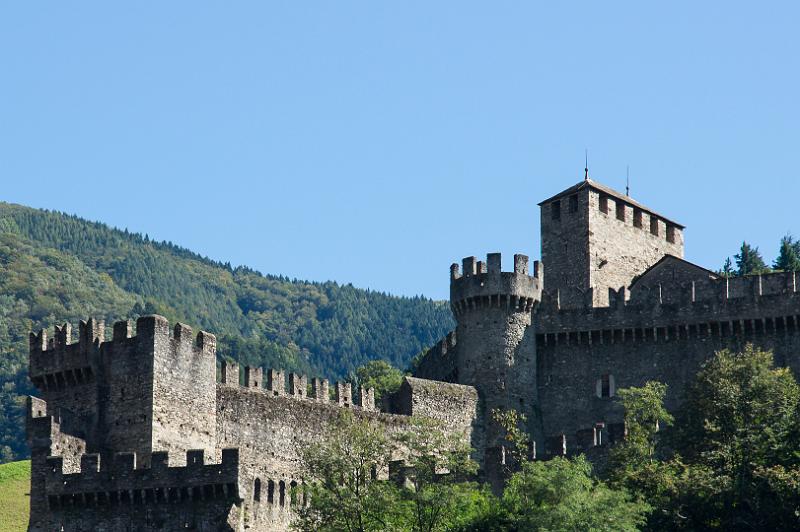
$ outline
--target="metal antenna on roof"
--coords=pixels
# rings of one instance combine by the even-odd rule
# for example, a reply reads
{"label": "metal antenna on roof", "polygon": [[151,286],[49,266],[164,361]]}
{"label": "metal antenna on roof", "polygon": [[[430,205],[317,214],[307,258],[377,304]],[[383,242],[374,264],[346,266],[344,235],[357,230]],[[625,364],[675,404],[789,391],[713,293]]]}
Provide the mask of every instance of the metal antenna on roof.
{"label": "metal antenna on roof", "polygon": [[629,165],[626,165],[626,196],[630,196],[629,191],[630,191],[629,180]]}
{"label": "metal antenna on roof", "polygon": [[585,181],[588,181],[588,149],[585,149]]}

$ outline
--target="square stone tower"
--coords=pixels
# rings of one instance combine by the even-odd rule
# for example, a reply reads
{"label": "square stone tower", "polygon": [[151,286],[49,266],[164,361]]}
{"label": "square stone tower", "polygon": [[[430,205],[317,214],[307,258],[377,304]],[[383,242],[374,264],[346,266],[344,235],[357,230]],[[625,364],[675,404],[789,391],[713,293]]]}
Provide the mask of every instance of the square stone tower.
{"label": "square stone tower", "polygon": [[667,254],[683,258],[683,226],[638,203],[628,196],[587,178],[581,182],[540,203],[541,221],[541,257],[545,268],[544,289],[552,296],[558,295],[560,305],[565,308],[585,306],[608,306],[610,300],[609,291],[628,287],[635,278]]}

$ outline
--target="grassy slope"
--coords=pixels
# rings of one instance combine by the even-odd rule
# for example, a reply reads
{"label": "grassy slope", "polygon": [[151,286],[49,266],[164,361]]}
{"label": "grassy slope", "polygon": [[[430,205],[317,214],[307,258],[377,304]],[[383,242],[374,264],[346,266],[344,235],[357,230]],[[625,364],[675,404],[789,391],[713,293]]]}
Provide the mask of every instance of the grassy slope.
{"label": "grassy slope", "polygon": [[30,461],[21,461],[0,465],[0,529],[4,532],[14,532],[27,530],[29,509],[30,467]]}

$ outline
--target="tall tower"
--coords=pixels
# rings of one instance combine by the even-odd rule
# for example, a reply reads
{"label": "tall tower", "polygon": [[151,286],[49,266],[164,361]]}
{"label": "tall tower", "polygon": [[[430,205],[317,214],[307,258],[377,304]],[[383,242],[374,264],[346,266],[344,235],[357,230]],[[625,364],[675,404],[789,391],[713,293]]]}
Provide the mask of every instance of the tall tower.
{"label": "tall tower", "polygon": [[628,287],[635,278],[667,254],[683,258],[683,226],[638,203],[629,197],[592,180],[587,179],[540,203],[541,215],[541,256],[548,272],[545,290],[551,295],[557,295],[561,307],[607,306],[609,302],[609,291]]}
{"label": "tall tower", "polygon": [[497,471],[500,430],[493,422],[491,413],[494,408],[518,410],[526,415],[530,424],[529,429],[534,435],[538,426],[537,409],[535,342],[531,321],[532,309],[540,299],[542,271],[538,262],[534,264],[534,274],[529,276],[529,258],[524,255],[514,255],[513,271],[502,272],[500,253],[488,254],[486,263],[471,257],[463,259],[463,273],[455,263],[451,267],[451,306],[457,322],[457,383],[475,386],[484,404],[485,450],[484,469],[489,480],[494,483],[499,480]]}

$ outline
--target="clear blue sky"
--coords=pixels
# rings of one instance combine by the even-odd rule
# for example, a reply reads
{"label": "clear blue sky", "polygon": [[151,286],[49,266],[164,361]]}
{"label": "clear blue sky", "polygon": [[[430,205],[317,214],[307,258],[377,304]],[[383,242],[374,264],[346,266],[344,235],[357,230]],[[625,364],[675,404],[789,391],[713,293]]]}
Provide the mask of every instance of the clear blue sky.
{"label": "clear blue sky", "polygon": [[686,225],[686,258],[715,269],[745,239],[759,246],[770,261],[787,230],[800,236],[800,134],[800,40],[798,3],[692,2],[681,3],[385,2],[70,2],[7,2],[0,9],[0,194],[2,200],[67,212],[175,242],[214,258],[292,277],[345,282],[397,294],[448,297],[448,265],[466,255],[494,252],[539,254],[538,201],[582,179],[584,148],[588,148],[591,176],[621,190],[630,164],[633,197]]}

